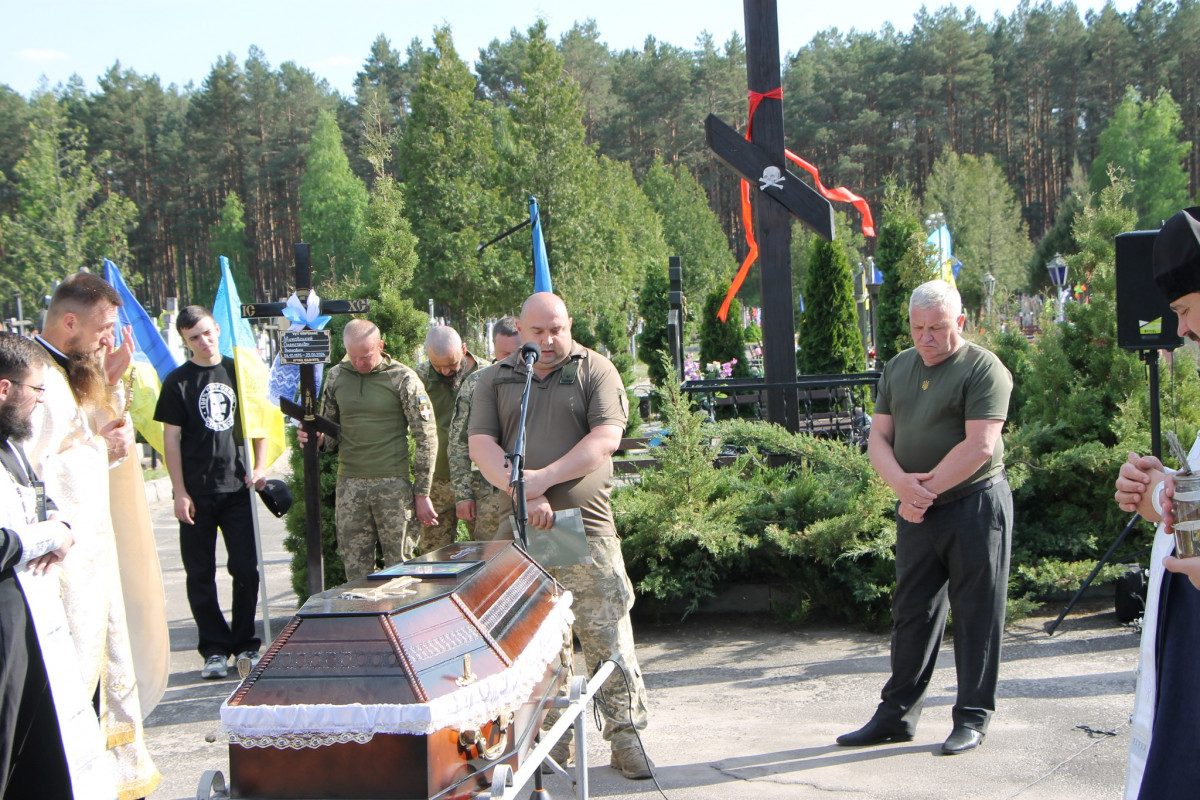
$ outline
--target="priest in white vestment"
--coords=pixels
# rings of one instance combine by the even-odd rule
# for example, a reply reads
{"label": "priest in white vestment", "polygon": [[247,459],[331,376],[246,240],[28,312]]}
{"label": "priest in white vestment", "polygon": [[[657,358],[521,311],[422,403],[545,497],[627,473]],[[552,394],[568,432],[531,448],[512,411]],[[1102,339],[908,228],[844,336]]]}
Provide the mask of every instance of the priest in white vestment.
{"label": "priest in white vestment", "polygon": [[105,280],[88,273],[77,273],[59,285],[52,298],[43,334],[36,338],[53,360],[53,368],[46,370],[43,402],[33,416],[34,432],[26,451],[59,508],[60,516],[72,526],[76,544],[63,562],[63,599],[80,663],[82,688],[90,696],[96,696],[103,743],[112,762],[120,800],[131,800],[149,795],[161,780],[145,746],[140,705],[109,503],[109,468],[133,451],[133,427],[126,417],[121,379],[129,364],[133,345],[128,334],[121,349],[112,347],[119,296]]}

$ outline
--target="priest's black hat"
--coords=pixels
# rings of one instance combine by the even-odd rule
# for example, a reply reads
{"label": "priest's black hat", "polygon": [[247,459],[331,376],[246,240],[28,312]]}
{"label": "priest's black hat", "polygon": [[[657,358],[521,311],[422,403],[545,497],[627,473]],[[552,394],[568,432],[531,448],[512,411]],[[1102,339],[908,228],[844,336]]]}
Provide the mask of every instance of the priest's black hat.
{"label": "priest's black hat", "polygon": [[1155,240],[1152,259],[1155,281],[1159,290],[1169,304],[1190,293],[1200,292],[1200,206],[1184,209],[1173,216],[1164,223]]}

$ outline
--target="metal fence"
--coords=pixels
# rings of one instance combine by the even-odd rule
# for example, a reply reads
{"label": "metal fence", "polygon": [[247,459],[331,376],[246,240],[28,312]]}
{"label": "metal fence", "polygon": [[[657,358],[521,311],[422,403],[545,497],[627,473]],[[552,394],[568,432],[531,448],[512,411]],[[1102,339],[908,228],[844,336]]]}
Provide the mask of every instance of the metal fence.
{"label": "metal fence", "polygon": [[681,383],[681,391],[695,396],[695,402],[713,419],[733,417],[757,419],[766,417],[766,404],[770,393],[782,399],[786,392],[797,392],[798,417],[796,431],[863,444],[871,422],[869,413],[881,373],[872,371],[864,373],[798,376],[793,382],[767,383],[759,379],[733,378],[692,380]]}

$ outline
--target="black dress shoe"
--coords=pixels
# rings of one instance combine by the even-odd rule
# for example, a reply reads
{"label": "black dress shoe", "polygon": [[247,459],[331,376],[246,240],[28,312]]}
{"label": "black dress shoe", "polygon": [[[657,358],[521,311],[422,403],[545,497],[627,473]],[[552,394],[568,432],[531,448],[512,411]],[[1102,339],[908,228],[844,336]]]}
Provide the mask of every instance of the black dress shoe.
{"label": "black dress shoe", "polygon": [[942,753],[946,755],[953,755],[963,753],[977,748],[982,742],[986,735],[979,731],[963,726],[955,726],[950,735],[942,746]]}
{"label": "black dress shoe", "polygon": [[874,718],[858,730],[837,737],[836,744],[844,746],[866,746],[887,743],[912,741],[913,735],[904,731],[901,727],[887,725]]}

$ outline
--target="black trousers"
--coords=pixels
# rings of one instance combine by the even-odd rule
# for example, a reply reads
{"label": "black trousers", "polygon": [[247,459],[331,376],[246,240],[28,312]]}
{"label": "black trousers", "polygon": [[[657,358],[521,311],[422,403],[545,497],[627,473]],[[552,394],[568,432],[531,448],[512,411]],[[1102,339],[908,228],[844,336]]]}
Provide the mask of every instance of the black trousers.
{"label": "black trousers", "polygon": [[[226,656],[247,651],[258,651],[262,641],[254,634],[259,580],[249,489],[242,491],[194,496],[194,525],[180,524],[180,550],[186,577],[187,596],[199,634],[198,650],[204,659],[216,655]],[[226,567],[232,579],[232,625],[228,624],[220,606],[216,583],[216,535],[219,528],[223,537],[228,557]]]}
{"label": "black trousers", "polygon": [[6,570],[0,582],[0,756],[0,798],[38,798],[42,800],[71,800],[72,789],[56,713],[35,628],[12,570]]}
{"label": "black trousers", "polygon": [[1152,737],[1139,794],[1139,800],[1194,800],[1200,785],[1200,760],[1195,757],[1196,744],[1200,735],[1200,687],[1196,680],[1195,660],[1200,650],[1200,594],[1184,574],[1163,572],[1156,647],[1157,677],[1155,713]]}
{"label": "black trousers", "polygon": [[1005,614],[1011,543],[1013,504],[1008,482],[1002,479],[990,487],[941,506],[930,507],[920,524],[897,518],[896,570],[897,584],[894,598],[891,649],[892,675],[884,686],[876,716],[890,725],[914,734],[935,667],[949,609],[953,612],[955,661],[958,687],[952,722],[984,733],[994,709]]}

